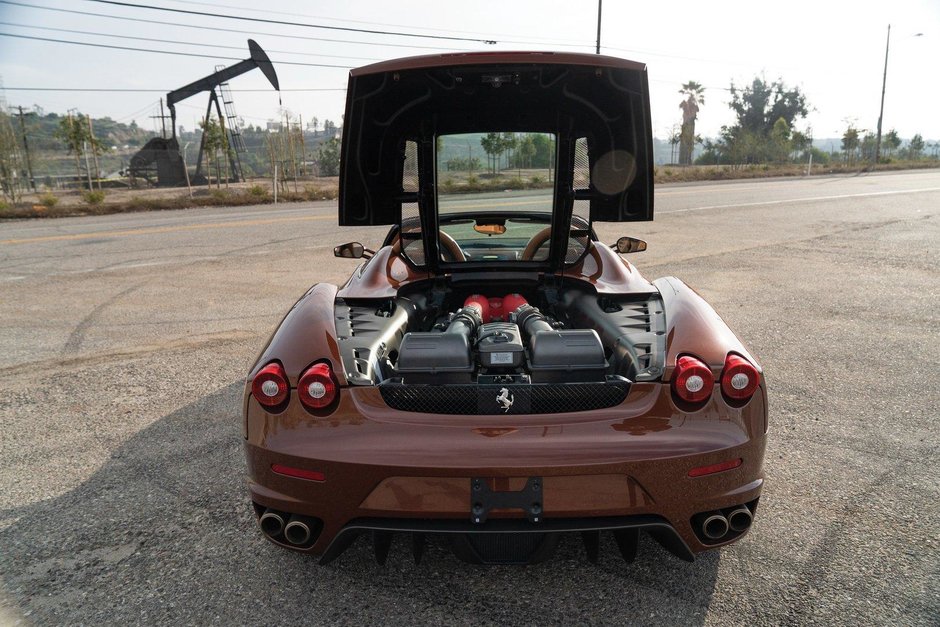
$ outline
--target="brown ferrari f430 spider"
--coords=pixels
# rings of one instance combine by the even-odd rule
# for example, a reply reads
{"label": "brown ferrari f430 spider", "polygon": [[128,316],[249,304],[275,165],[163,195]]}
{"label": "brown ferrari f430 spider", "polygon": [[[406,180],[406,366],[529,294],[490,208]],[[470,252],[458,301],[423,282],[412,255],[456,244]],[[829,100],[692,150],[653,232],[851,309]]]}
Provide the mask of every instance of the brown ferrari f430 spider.
{"label": "brown ferrari f430 spider", "polygon": [[562,533],[579,532],[589,560],[596,560],[601,533],[611,533],[625,560],[634,560],[641,530],[682,559],[736,541],[750,529],[760,494],[767,428],[767,401],[762,371],[755,359],[709,305],[676,277],[647,281],[621,254],[645,249],[646,243],[626,236],[610,247],[597,240],[592,223],[653,220],[653,164],[647,72],[643,64],[605,56],[525,52],[438,55],[383,62],[350,72],[341,156],[339,225],[389,225],[388,235],[374,251],[354,242],[336,247],[335,255],[363,260],[343,287],[317,283],[290,309],[249,372],[244,397],[244,433],[251,498],[263,534],[277,545],[333,560],[359,536],[368,537],[382,563],[395,536],[409,541],[419,561],[428,535],[442,535],[462,560],[516,565],[547,559]]}

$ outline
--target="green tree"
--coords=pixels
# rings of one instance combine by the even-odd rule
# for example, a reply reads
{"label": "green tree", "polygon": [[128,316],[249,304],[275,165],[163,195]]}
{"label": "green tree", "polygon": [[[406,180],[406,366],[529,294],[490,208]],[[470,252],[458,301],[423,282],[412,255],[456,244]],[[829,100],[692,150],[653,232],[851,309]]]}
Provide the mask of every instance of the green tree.
{"label": "green tree", "polygon": [[885,151],[888,155],[892,155],[900,148],[902,141],[895,129],[892,129],[887,132],[883,138],[883,144]]}
{"label": "green tree", "polygon": [[805,133],[797,130],[793,130],[790,138],[791,148],[798,156],[801,159],[807,154],[811,147],[812,143],[812,132],[811,128],[808,128]]}
{"label": "green tree", "polygon": [[683,112],[683,121],[679,138],[680,147],[679,154],[679,163],[683,165],[690,165],[692,161],[692,153],[696,142],[695,125],[700,105],[704,105],[704,86],[694,80],[683,84],[678,93],[687,96],[679,105]]}
{"label": "green tree", "polygon": [[20,186],[19,175],[22,169],[19,141],[13,125],[12,116],[6,111],[0,108],[0,185],[4,197],[12,203],[16,203],[20,196]]}
{"label": "green tree", "polygon": [[781,163],[786,161],[789,155],[791,148],[791,130],[785,119],[781,117],[775,122],[770,135],[770,149],[773,160]]}
{"label": "green tree", "polygon": [[739,89],[732,84],[730,90],[732,99],[729,105],[738,117],[737,126],[763,137],[768,137],[778,119],[783,118],[789,128],[793,128],[797,119],[805,118],[808,113],[806,98],[797,87],[789,88],[780,79],[768,84],[763,78],[755,77],[749,86]]}
{"label": "green tree", "polygon": [[501,142],[502,152],[508,152],[506,163],[506,167],[509,167],[515,150],[517,146],[517,138],[515,134],[516,133],[506,132],[501,135]]}
{"label": "green tree", "polygon": [[519,139],[518,146],[516,152],[518,167],[528,168],[532,168],[532,159],[536,153],[535,143],[531,134],[526,134]]}
{"label": "green tree", "polygon": [[74,116],[70,115],[59,120],[59,125],[55,132],[56,137],[62,141],[66,146],[68,154],[72,154],[75,158],[77,175],[80,181],[82,179],[81,158],[85,156],[88,149],[99,152],[101,148],[100,141],[92,135],[88,126],[84,122],[84,116],[78,113]]}
{"label": "green tree", "polygon": [[859,137],[859,131],[854,126],[850,124],[844,133],[842,139],[842,148],[847,162],[854,162],[860,142]]}
{"label": "green tree", "polygon": [[334,137],[320,144],[317,151],[317,161],[319,165],[319,176],[336,176],[339,174],[340,158],[340,141]]}
{"label": "green tree", "polygon": [[491,172],[495,175],[497,170],[498,157],[502,152],[502,141],[499,133],[491,132],[482,137],[480,141],[481,146],[488,157],[488,164]]}
{"label": "green tree", "polygon": [[859,144],[859,148],[860,156],[863,161],[873,161],[874,159],[877,140],[875,135],[868,131],[862,138]]}
{"label": "green tree", "polygon": [[215,161],[217,176],[216,174],[217,186],[219,188],[221,183],[219,151],[223,151],[227,155],[229,146],[227,134],[220,121],[212,117],[206,119],[199,122],[204,135],[203,144],[203,148],[206,160],[207,174],[207,179],[211,179],[212,165],[212,161]]}
{"label": "green tree", "polygon": [[915,134],[910,141],[909,146],[910,159],[917,160],[920,158],[921,154],[924,149],[925,143],[921,135],[922,134]]}
{"label": "green tree", "polygon": [[550,168],[554,166],[555,152],[555,143],[551,135],[543,133],[534,133],[530,135],[535,149],[535,153],[532,158],[531,167],[536,168]]}
{"label": "green tree", "polygon": [[[807,100],[798,87],[790,88],[780,79],[770,83],[760,77],[755,77],[749,86],[738,88],[732,83],[730,90],[732,98],[729,106],[735,113],[737,120],[734,125],[723,127],[717,149],[732,164],[758,163],[779,158],[784,138],[789,141],[797,120],[804,118],[808,112]],[[789,152],[790,146],[785,148]]]}

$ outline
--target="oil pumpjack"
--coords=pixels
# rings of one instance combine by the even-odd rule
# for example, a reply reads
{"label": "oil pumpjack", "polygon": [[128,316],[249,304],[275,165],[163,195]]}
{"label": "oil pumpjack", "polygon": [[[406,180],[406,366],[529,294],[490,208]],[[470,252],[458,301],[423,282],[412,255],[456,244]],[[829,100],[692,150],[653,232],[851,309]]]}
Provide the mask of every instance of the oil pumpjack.
{"label": "oil pumpjack", "polygon": [[[226,124],[217,89],[222,92],[222,99],[228,111],[232,98],[227,96],[227,81],[256,68],[260,69],[275,90],[279,91],[279,81],[272,63],[261,47],[254,40],[248,39],[250,57],[231,66],[224,68],[180,88],[167,93],[166,102],[170,111],[172,133],[170,138],[162,137],[152,137],[130,160],[129,173],[132,178],[144,178],[150,181],[156,173],[156,185],[162,187],[183,186],[187,184],[185,164],[181,154],[177,134],[175,105],[185,99],[205,91],[210,93],[205,119],[209,120],[214,106],[222,127],[227,133],[232,150],[227,151],[232,179],[239,181],[244,179],[238,154],[244,151],[244,145],[233,119],[234,115],[229,115],[230,123]],[[190,182],[195,184],[206,183],[206,176],[202,170],[206,136],[204,131],[200,144],[196,171]]]}

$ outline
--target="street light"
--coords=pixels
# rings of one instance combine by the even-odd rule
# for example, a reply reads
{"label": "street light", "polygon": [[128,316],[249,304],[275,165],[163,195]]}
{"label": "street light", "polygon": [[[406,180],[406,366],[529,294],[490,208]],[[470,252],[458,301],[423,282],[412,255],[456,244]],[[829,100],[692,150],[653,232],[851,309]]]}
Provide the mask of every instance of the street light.
{"label": "street light", "polygon": [[[886,83],[886,77],[887,73],[891,26],[889,23],[887,30],[886,48],[881,99],[881,102],[877,126],[876,147],[874,161],[876,166],[880,159],[880,151],[882,132],[882,126],[884,102]],[[924,33],[915,33],[912,37],[921,37]]]}

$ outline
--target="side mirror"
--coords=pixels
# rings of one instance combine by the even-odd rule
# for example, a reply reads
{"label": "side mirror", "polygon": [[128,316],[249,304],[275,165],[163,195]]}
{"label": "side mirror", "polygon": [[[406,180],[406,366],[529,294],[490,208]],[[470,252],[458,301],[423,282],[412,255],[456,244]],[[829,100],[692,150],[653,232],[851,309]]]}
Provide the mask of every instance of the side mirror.
{"label": "side mirror", "polygon": [[631,237],[620,237],[612,248],[621,254],[640,252],[647,250],[647,244],[645,241]]}
{"label": "side mirror", "polygon": [[366,256],[366,249],[360,242],[350,242],[334,247],[334,256],[340,258],[359,259]]}

